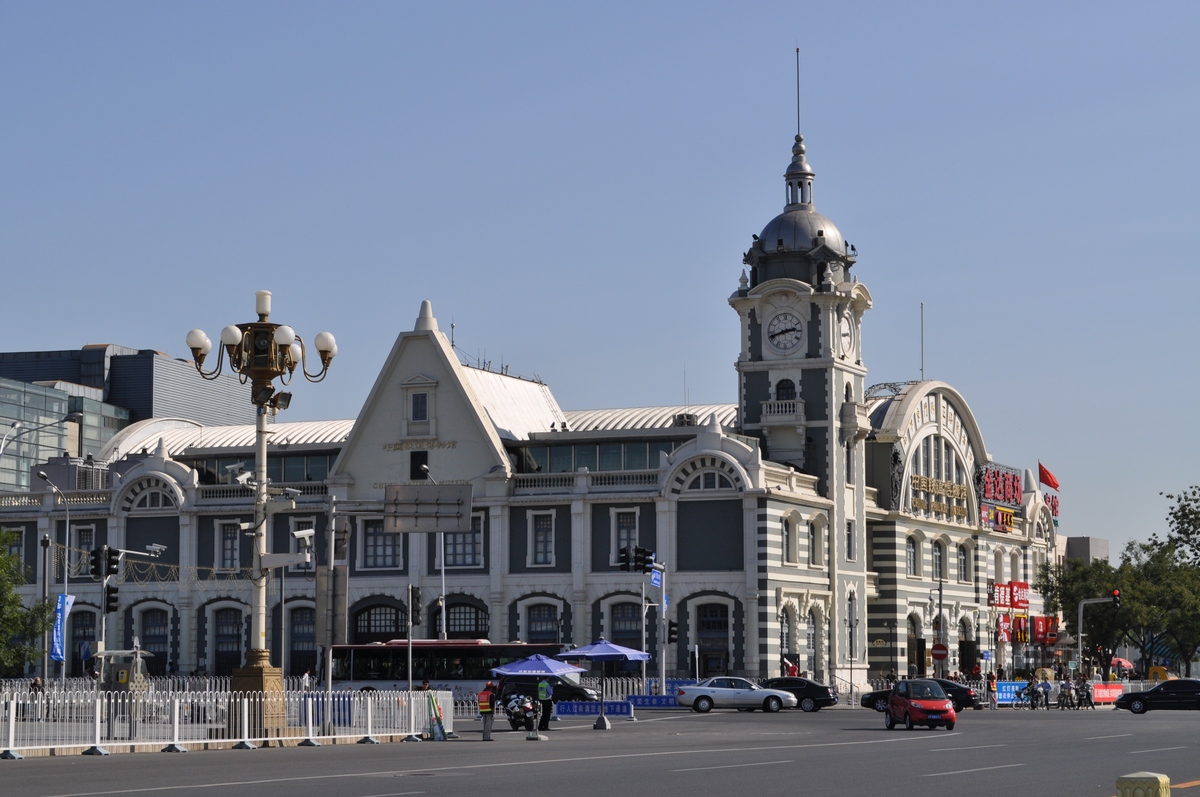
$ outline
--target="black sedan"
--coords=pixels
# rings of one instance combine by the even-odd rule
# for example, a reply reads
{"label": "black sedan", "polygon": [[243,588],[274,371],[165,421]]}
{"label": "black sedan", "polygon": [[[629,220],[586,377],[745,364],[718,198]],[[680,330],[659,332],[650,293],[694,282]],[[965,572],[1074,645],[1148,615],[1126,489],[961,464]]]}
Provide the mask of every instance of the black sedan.
{"label": "black sedan", "polygon": [[761,682],[760,687],[790,692],[797,698],[799,708],[806,712],[813,712],[838,703],[838,698],[833,689],[825,685],[799,677],[778,677]]}
{"label": "black sedan", "polygon": [[881,713],[887,710],[889,698],[893,690],[891,687],[864,693],[861,698],[860,705],[866,708],[871,708]]}
{"label": "black sedan", "polygon": [[1147,691],[1125,693],[1118,698],[1115,705],[1117,709],[1129,710],[1134,714],[1142,714],[1150,710],[1193,710],[1200,709],[1200,680],[1190,679],[1171,679]]}

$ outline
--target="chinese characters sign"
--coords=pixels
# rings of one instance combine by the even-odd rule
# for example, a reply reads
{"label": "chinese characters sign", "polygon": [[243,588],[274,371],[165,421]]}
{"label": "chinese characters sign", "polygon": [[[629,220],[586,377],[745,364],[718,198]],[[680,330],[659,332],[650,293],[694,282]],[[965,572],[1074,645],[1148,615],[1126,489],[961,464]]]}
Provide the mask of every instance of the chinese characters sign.
{"label": "chinese characters sign", "polygon": [[[967,485],[915,474],[911,478],[912,506],[913,510],[929,510],[954,517],[966,518],[966,507],[955,505],[954,501],[961,500],[965,501],[968,497]],[[923,493],[927,498],[917,497]]]}
{"label": "chinese characters sign", "polygon": [[993,580],[988,580],[987,587],[988,605],[1001,608],[1028,609],[1029,603],[1029,584],[1025,582],[1019,582],[997,583]]}
{"label": "chinese characters sign", "polygon": [[1023,482],[1021,472],[1015,468],[992,463],[977,467],[976,478],[976,486],[980,500],[1015,507],[1021,506],[1023,495]]}

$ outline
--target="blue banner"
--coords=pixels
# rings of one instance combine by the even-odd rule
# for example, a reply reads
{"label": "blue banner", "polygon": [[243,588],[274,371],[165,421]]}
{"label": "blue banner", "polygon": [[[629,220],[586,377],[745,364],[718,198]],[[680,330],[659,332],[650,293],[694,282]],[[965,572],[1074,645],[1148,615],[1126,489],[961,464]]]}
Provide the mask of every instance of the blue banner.
{"label": "blue banner", "polygon": [[1011,704],[1015,697],[1017,691],[1023,688],[1027,682],[1023,681],[997,681],[997,700],[998,704]]}
{"label": "blue banner", "polygon": [[74,601],[74,596],[59,594],[56,608],[51,640],[50,659],[56,661],[63,662],[65,647],[65,629],[67,619]]}
{"label": "blue banner", "polygon": [[[562,717],[581,716],[598,716],[600,712],[600,705],[598,701],[564,701],[555,704],[555,710],[558,716]],[[630,716],[632,712],[632,707],[629,701],[604,701],[604,713],[609,716]]]}
{"label": "blue banner", "polygon": [[675,695],[629,695],[628,700],[636,709],[677,709],[681,707],[678,703]]}
{"label": "blue banner", "polygon": [[80,657],[82,661],[87,662],[92,658],[89,641],[84,640],[80,645]]}

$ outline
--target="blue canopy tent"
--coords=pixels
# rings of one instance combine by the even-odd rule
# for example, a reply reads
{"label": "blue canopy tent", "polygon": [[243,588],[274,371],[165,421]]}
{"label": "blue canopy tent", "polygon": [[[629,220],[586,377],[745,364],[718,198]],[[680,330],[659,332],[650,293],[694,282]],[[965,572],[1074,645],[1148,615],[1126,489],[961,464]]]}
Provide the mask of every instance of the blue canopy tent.
{"label": "blue canopy tent", "polygon": [[[651,657],[649,653],[617,645],[602,638],[596,642],[559,654],[563,658],[575,658],[601,662],[612,661],[648,661]],[[601,688],[600,715],[593,728],[606,730],[611,727],[604,712],[604,671],[602,667],[601,672]]]}
{"label": "blue canopy tent", "polygon": [[572,673],[585,672],[584,668],[539,654],[535,654],[527,658],[506,664],[491,670],[494,675],[528,675],[537,676],[550,675],[557,676]]}

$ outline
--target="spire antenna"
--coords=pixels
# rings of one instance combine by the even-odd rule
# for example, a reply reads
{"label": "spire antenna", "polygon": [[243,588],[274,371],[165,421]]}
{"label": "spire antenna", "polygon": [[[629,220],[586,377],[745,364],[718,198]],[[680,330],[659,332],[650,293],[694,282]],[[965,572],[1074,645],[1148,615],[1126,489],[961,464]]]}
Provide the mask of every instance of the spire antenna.
{"label": "spire antenna", "polygon": [[796,104],[797,126],[797,136],[801,136],[800,109],[800,49],[797,45],[796,50]]}

